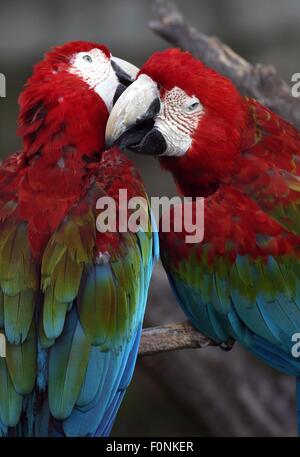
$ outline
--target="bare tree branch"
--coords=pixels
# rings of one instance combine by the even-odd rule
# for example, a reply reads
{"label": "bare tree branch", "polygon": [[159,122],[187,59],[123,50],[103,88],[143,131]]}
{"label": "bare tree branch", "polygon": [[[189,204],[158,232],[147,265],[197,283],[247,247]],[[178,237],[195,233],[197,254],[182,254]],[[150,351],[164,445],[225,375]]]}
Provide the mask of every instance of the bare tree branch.
{"label": "bare tree branch", "polygon": [[182,322],[184,323],[179,323],[150,328],[144,328],[142,336],[139,351],[140,356],[157,354],[158,353],[190,348],[201,348],[211,346],[216,346],[215,342],[209,339],[196,330],[189,322]]}
{"label": "bare tree branch", "polygon": [[173,45],[189,51],[196,57],[200,59],[206,64],[230,79],[231,79],[242,94],[253,97],[298,127],[300,127],[300,105],[299,100],[293,97],[290,88],[287,83],[280,78],[272,65],[251,64],[237,54],[225,44],[215,37],[209,37],[187,24],[174,2],[170,0],[153,0],[153,8],[156,19],[150,22],[150,28],[161,37]]}

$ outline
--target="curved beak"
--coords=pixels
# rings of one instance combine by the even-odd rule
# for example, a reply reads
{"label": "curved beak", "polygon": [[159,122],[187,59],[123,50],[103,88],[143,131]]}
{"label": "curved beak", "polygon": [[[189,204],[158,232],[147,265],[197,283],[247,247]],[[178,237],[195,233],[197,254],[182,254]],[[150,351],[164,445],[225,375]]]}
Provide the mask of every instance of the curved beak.
{"label": "curved beak", "polygon": [[117,78],[116,83],[116,87],[111,104],[112,105],[117,101],[121,94],[125,91],[128,86],[134,82],[136,78],[139,71],[139,68],[128,62],[124,60],[117,57],[111,56],[111,65]]}
{"label": "curved beak", "polygon": [[110,114],[106,128],[106,140],[107,148],[116,145],[123,149],[127,148],[134,151],[142,154],[157,155],[161,155],[166,147],[165,140],[158,130],[154,126],[154,121],[156,116],[160,111],[161,104],[159,91],[157,85],[149,76],[143,74],[138,77],[136,81],[129,86],[116,102]]}

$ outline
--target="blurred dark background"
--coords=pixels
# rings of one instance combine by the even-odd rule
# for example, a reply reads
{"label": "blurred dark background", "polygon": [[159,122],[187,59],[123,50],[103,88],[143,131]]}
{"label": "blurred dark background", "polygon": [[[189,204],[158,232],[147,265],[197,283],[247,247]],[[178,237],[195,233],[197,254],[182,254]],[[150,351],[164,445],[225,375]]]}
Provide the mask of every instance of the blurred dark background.
{"label": "blurred dark background", "polygon": [[[266,367],[236,346],[229,354],[217,349],[189,350],[149,357],[138,362],[134,380],[121,409],[114,431],[115,436],[226,436],[295,435],[294,381]],[[17,99],[24,83],[31,72],[32,65],[40,60],[44,51],[55,45],[72,40],[93,40],[107,44],[114,55],[124,58],[139,66],[156,50],[166,48],[167,44],[152,34],[148,27],[148,23],[152,16],[152,0],[56,0],[48,1],[30,0],[24,1],[2,0],[0,8],[0,73],[5,73],[7,80],[7,99],[0,99],[0,156],[4,157],[21,146],[15,133],[18,108]],[[238,0],[186,0],[177,2],[188,21],[204,33],[218,36],[250,62],[272,63],[283,78],[290,82],[292,74],[300,71],[299,54],[300,29],[299,24],[300,0],[254,0],[250,2]],[[158,266],[154,274],[145,325],[157,325],[184,319],[171,293],[161,266]],[[154,159],[148,158],[138,159],[133,157],[145,180],[150,195],[174,195],[174,187],[170,176],[161,173]]]}

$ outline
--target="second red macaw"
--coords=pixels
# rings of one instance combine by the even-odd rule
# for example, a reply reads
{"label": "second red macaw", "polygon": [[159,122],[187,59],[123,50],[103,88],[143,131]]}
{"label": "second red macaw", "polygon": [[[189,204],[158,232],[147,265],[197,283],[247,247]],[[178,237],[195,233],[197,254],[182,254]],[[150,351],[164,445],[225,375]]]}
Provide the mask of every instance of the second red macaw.
{"label": "second red macaw", "polygon": [[171,172],[182,195],[194,198],[205,197],[204,239],[202,243],[187,244],[184,232],[161,233],[161,256],[172,286],[183,309],[197,329],[220,344],[232,337],[246,348],[272,366],[298,378],[297,401],[298,424],[300,424],[300,361],[297,346],[300,333],[300,134],[293,126],[253,99],[241,96],[230,81],[206,66],[190,54],[174,48],[154,54],[141,69],[136,81],[123,94],[112,111],[107,127],[108,144],[118,144],[139,153],[157,156],[163,169]]}

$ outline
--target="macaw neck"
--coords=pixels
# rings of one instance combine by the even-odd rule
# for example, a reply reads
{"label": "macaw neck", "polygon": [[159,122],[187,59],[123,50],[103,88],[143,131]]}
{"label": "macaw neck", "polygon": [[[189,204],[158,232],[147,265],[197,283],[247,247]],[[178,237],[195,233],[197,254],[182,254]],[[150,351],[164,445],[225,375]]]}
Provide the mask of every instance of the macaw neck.
{"label": "macaw neck", "polygon": [[232,113],[232,118],[228,119],[221,118],[211,115],[204,116],[199,125],[194,135],[190,149],[182,157],[163,157],[159,158],[162,168],[171,172],[179,189],[185,196],[192,197],[208,197],[218,190],[219,186],[231,184],[232,174],[241,153],[244,133],[248,123],[248,116],[247,107],[242,99],[241,98]]}
{"label": "macaw neck", "polygon": [[104,148],[105,136],[105,128],[109,114],[106,105],[96,92],[90,89],[84,81],[65,72],[61,72],[55,77],[47,75],[40,78],[35,74],[25,88],[19,99],[20,110],[18,134],[23,140],[23,147],[26,157],[43,156],[49,163],[53,163],[61,158],[65,159],[71,155],[79,160],[84,156],[91,156]]}
{"label": "macaw neck", "polygon": [[198,197],[208,197],[216,192],[221,185],[230,183],[230,173],[226,174],[224,172],[220,175],[204,166],[196,160],[191,159],[183,161],[177,159],[167,158],[160,158],[160,164],[163,169],[171,172],[177,187],[179,193],[183,195],[194,199]]}
{"label": "macaw neck", "polygon": [[33,251],[38,252],[42,250],[49,237],[56,229],[70,209],[85,193],[92,179],[91,164],[100,162],[105,140],[105,128],[108,116],[106,106],[99,96],[92,91],[81,91],[77,89],[62,93],[55,93],[54,88],[51,94],[51,99],[30,97],[27,91],[20,100],[21,108],[19,133],[23,138],[23,152],[26,158],[26,163],[19,189],[19,213],[21,218],[29,223],[29,232],[35,236],[31,241]]}
{"label": "macaw neck", "polygon": [[192,179],[185,179],[181,177],[174,174],[173,176],[175,181],[178,192],[181,195],[195,199],[199,197],[203,197],[205,198],[210,196],[216,192],[220,186],[220,182],[211,180],[206,180],[198,178],[195,183]]}

